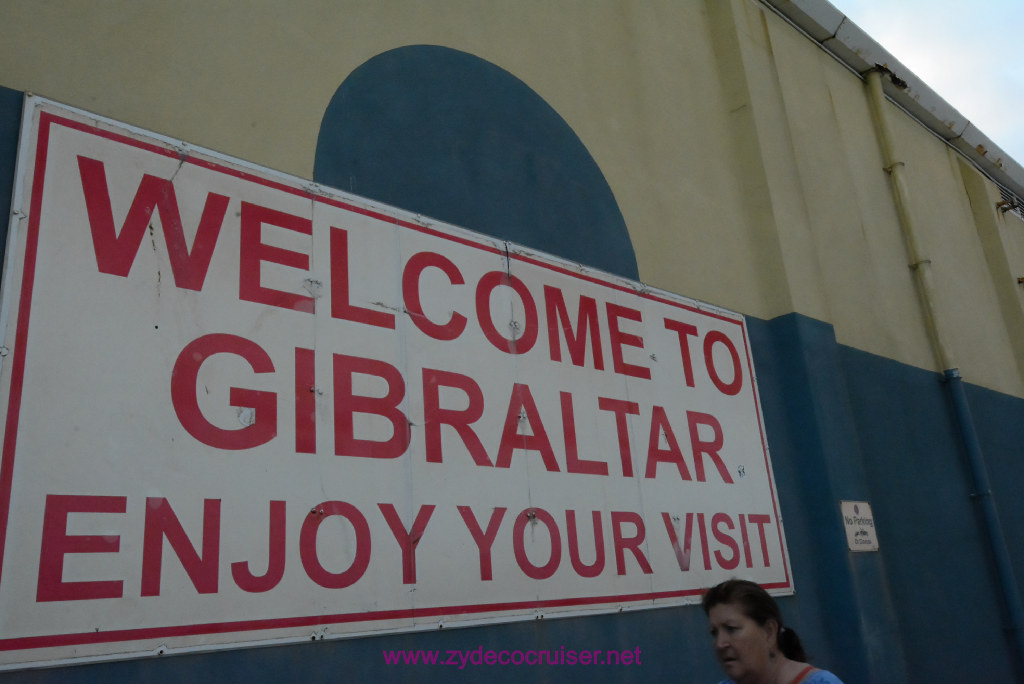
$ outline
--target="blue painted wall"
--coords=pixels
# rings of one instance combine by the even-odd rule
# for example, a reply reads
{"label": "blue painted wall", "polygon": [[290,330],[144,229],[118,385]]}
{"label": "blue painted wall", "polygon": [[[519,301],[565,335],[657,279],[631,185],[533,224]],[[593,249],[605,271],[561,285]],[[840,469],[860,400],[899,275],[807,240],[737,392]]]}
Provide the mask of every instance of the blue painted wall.
{"label": "blue painted wall", "polygon": [[[792,313],[769,321],[747,319],[797,593],[780,601],[789,623],[801,634],[814,661],[841,674],[848,683],[1013,681],[1016,675],[1002,626],[1000,605],[950,407],[939,375],[839,345],[829,324]],[[315,168],[315,180],[634,278],[637,266],[622,217],[602,174],[566,123],[524,85],[499,69],[459,52],[415,45],[377,57],[345,81],[325,115]],[[692,606],[613,615],[541,621],[6,673],[3,682],[185,681],[257,682],[338,680],[349,675],[355,681],[538,682],[713,682],[719,679],[701,610]],[[1024,573],[1024,544],[1018,531],[1024,521],[1024,503],[1018,493],[1024,483],[1024,400],[969,386],[968,391],[1016,567]],[[561,647],[642,650],[640,667],[491,667],[461,670],[443,666],[386,666],[383,649],[541,650]],[[847,550],[838,505],[840,499],[870,500],[877,522],[882,552],[854,554]],[[9,201],[13,176],[21,93],[0,88],[0,203]]]}
{"label": "blue painted wall", "polygon": [[[849,349],[843,359],[850,380],[851,402],[869,478],[880,540],[885,544],[889,585],[897,610],[900,632],[910,637],[904,643],[908,661],[913,663],[914,681],[972,682],[977,681],[1018,682],[1004,626],[1003,606],[972,487],[964,449],[955,427],[954,413],[940,377]],[[1008,539],[1017,554],[1017,578],[1024,572],[1020,552],[1021,511],[1019,497],[1024,478],[1023,401],[980,388],[969,387],[971,407],[982,440],[1006,532],[1019,531]]]}
{"label": "blue painted wall", "polygon": [[5,248],[10,214],[17,153],[23,101],[24,96],[22,92],[0,86],[0,248]]}
{"label": "blue painted wall", "polygon": [[639,278],[633,248],[616,200],[595,161],[566,122],[529,87],[501,68],[466,53],[440,46],[418,45],[389,50],[360,66],[342,83],[325,111],[318,140],[314,170],[314,181],[486,234],[529,246],[632,279]]}

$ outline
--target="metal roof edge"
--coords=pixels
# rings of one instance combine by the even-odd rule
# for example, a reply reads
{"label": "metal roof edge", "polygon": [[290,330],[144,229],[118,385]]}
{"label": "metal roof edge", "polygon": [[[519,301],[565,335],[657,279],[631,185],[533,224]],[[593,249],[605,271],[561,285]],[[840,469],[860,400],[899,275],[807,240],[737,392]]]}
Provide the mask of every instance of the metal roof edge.
{"label": "metal roof edge", "polygon": [[863,79],[869,71],[879,67],[885,68],[893,78],[883,80],[886,95],[896,105],[971,161],[984,175],[1024,199],[1024,168],[966,118],[857,25],[826,0],[759,0]]}

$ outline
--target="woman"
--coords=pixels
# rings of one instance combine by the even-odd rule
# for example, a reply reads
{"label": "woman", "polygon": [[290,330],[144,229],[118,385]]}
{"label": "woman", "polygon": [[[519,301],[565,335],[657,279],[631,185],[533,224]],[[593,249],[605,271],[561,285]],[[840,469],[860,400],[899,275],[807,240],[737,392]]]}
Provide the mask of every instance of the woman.
{"label": "woman", "polygon": [[783,625],[780,610],[772,597],[758,585],[752,582],[734,579],[722,583],[708,590],[703,597],[702,606],[709,619],[710,634],[714,640],[716,657],[729,678],[720,684],[843,684],[835,675],[807,664],[807,658],[797,634]]}

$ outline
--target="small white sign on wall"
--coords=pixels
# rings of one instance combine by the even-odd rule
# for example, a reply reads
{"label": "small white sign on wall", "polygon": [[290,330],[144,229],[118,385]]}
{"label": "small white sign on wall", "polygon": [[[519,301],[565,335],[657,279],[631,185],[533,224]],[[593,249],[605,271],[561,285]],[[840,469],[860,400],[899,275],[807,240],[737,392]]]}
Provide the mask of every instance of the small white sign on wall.
{"label": "small white sign on wall", "polygon": [[861,501],[841,501],[840,505],[849,548],[852,551],[877,551],[879,547],[872,513],[869,503]]}

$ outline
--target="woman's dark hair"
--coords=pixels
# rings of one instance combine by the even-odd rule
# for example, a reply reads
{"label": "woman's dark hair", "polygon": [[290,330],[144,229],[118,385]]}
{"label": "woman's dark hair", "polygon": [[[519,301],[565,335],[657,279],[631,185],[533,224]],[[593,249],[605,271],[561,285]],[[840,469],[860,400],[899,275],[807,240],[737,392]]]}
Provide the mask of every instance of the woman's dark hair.
{"label": "woman's dark hair", "polygon": [[777,639],[779,648],[785,657],[795,661],[807,662],[807,655],[797,634],[783,623],[780,610],[774,599],[762,588],[754,582],[732,579],[721,583],[707,590],[702,599],[702,608],[707,615],[714,606],[721,604],[734,604],[739,606],[745,615],[763,627],[770,620],[774,620],[778,626],[778,634]]}

